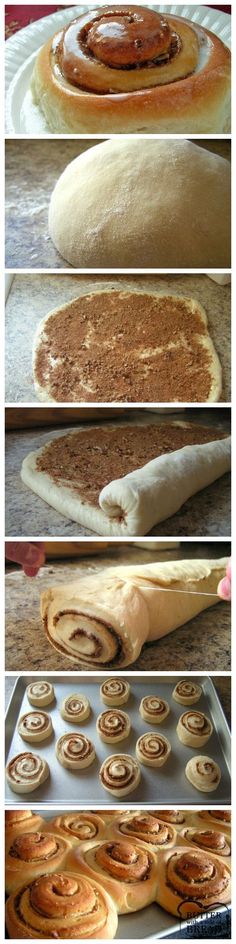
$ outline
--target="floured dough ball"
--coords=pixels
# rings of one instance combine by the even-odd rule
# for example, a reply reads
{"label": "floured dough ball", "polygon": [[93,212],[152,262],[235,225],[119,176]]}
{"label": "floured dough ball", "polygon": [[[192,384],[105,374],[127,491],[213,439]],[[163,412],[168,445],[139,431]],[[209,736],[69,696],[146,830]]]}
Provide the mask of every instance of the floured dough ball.
{"label": "floured dough ball", "polygon": [[51,197],[49,213],[49,233],[61,256],[74,267],[111,267],[218,268],[230,268],[230,165],[227,160],[186,140],[120,139],[106,141],[87,150],[69,164],[59,179]]}

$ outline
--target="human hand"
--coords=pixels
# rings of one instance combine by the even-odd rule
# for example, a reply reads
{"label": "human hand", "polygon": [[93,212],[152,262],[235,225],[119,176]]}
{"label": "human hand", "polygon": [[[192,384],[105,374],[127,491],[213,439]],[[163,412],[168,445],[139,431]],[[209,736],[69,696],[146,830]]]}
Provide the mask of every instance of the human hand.
{"label": "human hand", "polygon": [[36,576],[40,568],[43,564],[45,560],[45,547],[43,542],[16,542],[12,541],[10,542],[6,542],[5,547],[5,555],[8,560],[20,564],[26,576],[32,577]]}
{"label": "human hand", "polygon": [[226,574],[224,578],[220,581],[217,588],[217,592],[220,597],[224,600],[229,601],[231,600],[231,560],[229,560],[226,569]]}

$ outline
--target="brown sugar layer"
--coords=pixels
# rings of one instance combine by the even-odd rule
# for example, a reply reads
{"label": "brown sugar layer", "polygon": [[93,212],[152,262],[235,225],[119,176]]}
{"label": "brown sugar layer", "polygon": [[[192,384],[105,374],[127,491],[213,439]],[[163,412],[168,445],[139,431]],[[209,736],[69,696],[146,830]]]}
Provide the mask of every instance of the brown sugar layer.
{"label": "brown sugar layer", "polygon": [[43,448],[36,461],[37,471],[47,473],[56,484],[70,487],[82,500],[97,506],[101,489],[112,481],[140,468],[153,459],[188,445],[201,444],[224,438],[226,434],[221,431],[202,426],[175,422],[156,425],[95,427],[91,429],[79,429],[53,440]]}
{"label": "brown sugar layer", "polygon": [[205,313],[194,299],[178,296],[158,295],[141,292],[119,292],[115,290],[90,293],[78,298],[49,315],[40,326],[36,341],[34,360],[34,372],[36,388],[40,398],[61,402],[125,401],[130,402],[205,402],[216,397],[211,395],[215,373],[215,358],[218,374],[220,367],[208,333]]}

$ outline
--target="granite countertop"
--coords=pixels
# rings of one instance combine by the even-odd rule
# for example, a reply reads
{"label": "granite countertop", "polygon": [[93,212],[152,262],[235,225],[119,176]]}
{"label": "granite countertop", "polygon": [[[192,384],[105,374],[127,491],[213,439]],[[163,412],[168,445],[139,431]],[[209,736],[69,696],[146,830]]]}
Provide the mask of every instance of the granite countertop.
{"label": "granite countertop", "polygon": [[222,365],[223,383],[221,401],[229,402],[231,398],[230,371],[230,313],[231,291],[230,285],[220,286],[204,275],[147,275],[120,276],[94,275],[75,275],[72,271],[69,275],[44,275],[43,280],[41,275],[15,275],[6,304],[5,369],[6,383],[5,402],[38,402],[34,387],[32,369],[32,351],[34,336],[39,323],[49,311],[88,291],[113,287],[182,294],[194,297],[204,308],[206,312],[211,336]]}
{"label": "granite countertop", "polygon": [[[6,435],[6,521],[5,532],[6,536],[66,536],[78,537],[82,535],[93,535],[94,533],[61,515],[24,485],[20,477],[20,471],[23,458],[31,451],[40,447],[51,439],[60,437],[64,431],[63,427],[56,430],[48,428],[46,432],[40,429],[10,431]],[[228,473],[188,500],[180,511],[166,521],[155,526],[149,534],[168,537],[193,536],[227,536],[231,534],[230,519],[230,474]],[[203,409],[189,408],[185,416],[189,421],[214,426],[219,424],[228,430],[228,419],[223,408]],[[160,423],[166,421],[166,417],[144,411],[132,410],[132,421],[140,420],[145,423]],[[127,414],[124,420],[120,420],[118,425],[128,421]]]}
{"label": "granite countertop", "polygon": [[[94,146],[94,141],[77,139],[57,140],[48,139],[26,140],[22,139],[6,140],[6,268],[15,269],[21,268],[70,269],[69,264],[60,256],[49,237],[48,228],[48,209],[51,193],[60,175],[68,163],[89,147]],[[230,157],[230,142],[225,140],[211,140],[206,142],[204,139],[197,142],[208,149],[228,158]],[[100,142],[96,139],[96,145]]]}
{"label": "granite countertop", "polygon": [[[96,558],[59,561],[47,564],[42,568],[36,578],[26,578],[22,571],[10,568],[6,575],[6,671],[77,671],[77,666],[71,661],[62,657],[49,643],[43,629],[39,608],[41,592],[50,586],[76,579],[77,576],[95,573],[118,564],[147,563],[155,561],[203,557],[216,558],[229,555],[229,547],[227,543],[184,542],[179,549],[153,552],[130,546],[115,548]],[[201,613],[186,624],[167,636],[152,644],[144,646],[138,659],[128,669],[129,674],[136,671],[179,671],[184,674],[189,671],[198,672],[213,672],[230,671],[230,633],[231,617],[229,603],[221,602]]]}

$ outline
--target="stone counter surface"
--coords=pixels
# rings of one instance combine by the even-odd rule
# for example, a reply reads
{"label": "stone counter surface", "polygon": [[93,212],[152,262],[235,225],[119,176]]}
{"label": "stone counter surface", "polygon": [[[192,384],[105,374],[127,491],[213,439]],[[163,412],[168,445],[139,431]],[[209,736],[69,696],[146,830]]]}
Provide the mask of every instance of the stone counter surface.
{"label": "stone counter surface", "polygon": [[[48,587],[72,581],[80,576],[89,575],[120,564],[142,563],[191,557],[216,558],[229,555],[229,544],[203,542],[196,544],[187,543],[178,550],[153,552],[131,547],[115,549],[98,557],[73,561],[65,560],[47,564],[42,568],[36,578],[26,578],[22,572],[14,569],[6,573],[6,671],[38,671],[42,672],[57,671],[77,671],[78,667],[74,662],[62,657],[50,644],[44,632],[39,609],[41,592]],[[187,671],[197,672],[230,671],[230,604],[221,602],[201,613],[191,621],[157,642],[144,646],[138,659],[127,670],[128,674],[138,671],[180,671],[184,677]]]}
{"label": "stone counter surface", "polygon": [[[15,275],[6,304],[6,342],[5,367],[6,387],[5,398],[6,402],[38,402],[34,388],[32,366],[32,351],[34,337],[40,321],[52,310],[87,292],[113,288],[179,294],[193,297],[202,305],[206,312],[211,337],[221,362],[223,381],[221,401],[229,402],[231,398],[230,369],[230,312],[231,292],[230,285],[222,286],[215,283],[205,275],[125,275],[107,277],[106,275],[74,275],[72,271],[69,275],[49,275],[27,274]],[[150,401],[153,393],[150,388]]]}
{"label": "stone counter surface", "polygon": [[[57,269],[71,269],[70,265],[59,255],[50,238],[48,231],[48,210],[51,194],[57,181],[67,164],[88,148],[101,143],[97,140],[54,140],[50,139],[22,140],[7,140],[6,145],[6,268]],[[198,143],[228,159],[230,158],[230,142],[222,140],[199,140]]]}
{"label": "stone counter surface", "polygon": [[[61,515],[22,483],[20,472],[23,459],[30,452],[37,449],[53,438],[61,436],[65,430],[61,428],[56,430],[48,428],[46,432],[40,429],[10,431],[6,435],[6,525],[5,532],[6,536],[48,536],[75,537],[94,535],[94,533]],[[228,472],[218,480],[188,500],[178,513],[153,528],[150,534],[170,537],[191,536],[230,536],[230,476]],[[219,424],[228,430],[228,410],[214,408],[210,410],[187,409],[181,417],[189,421],[214,426]],[[141,418],[143,423],[166,422],[166,415],[162,417],[148,411],[132,410],[132,423]],[[178,414],[170,414],[171,419],[178,418]],[[129,418],[127,414],[123,422],[127,422]]]}

